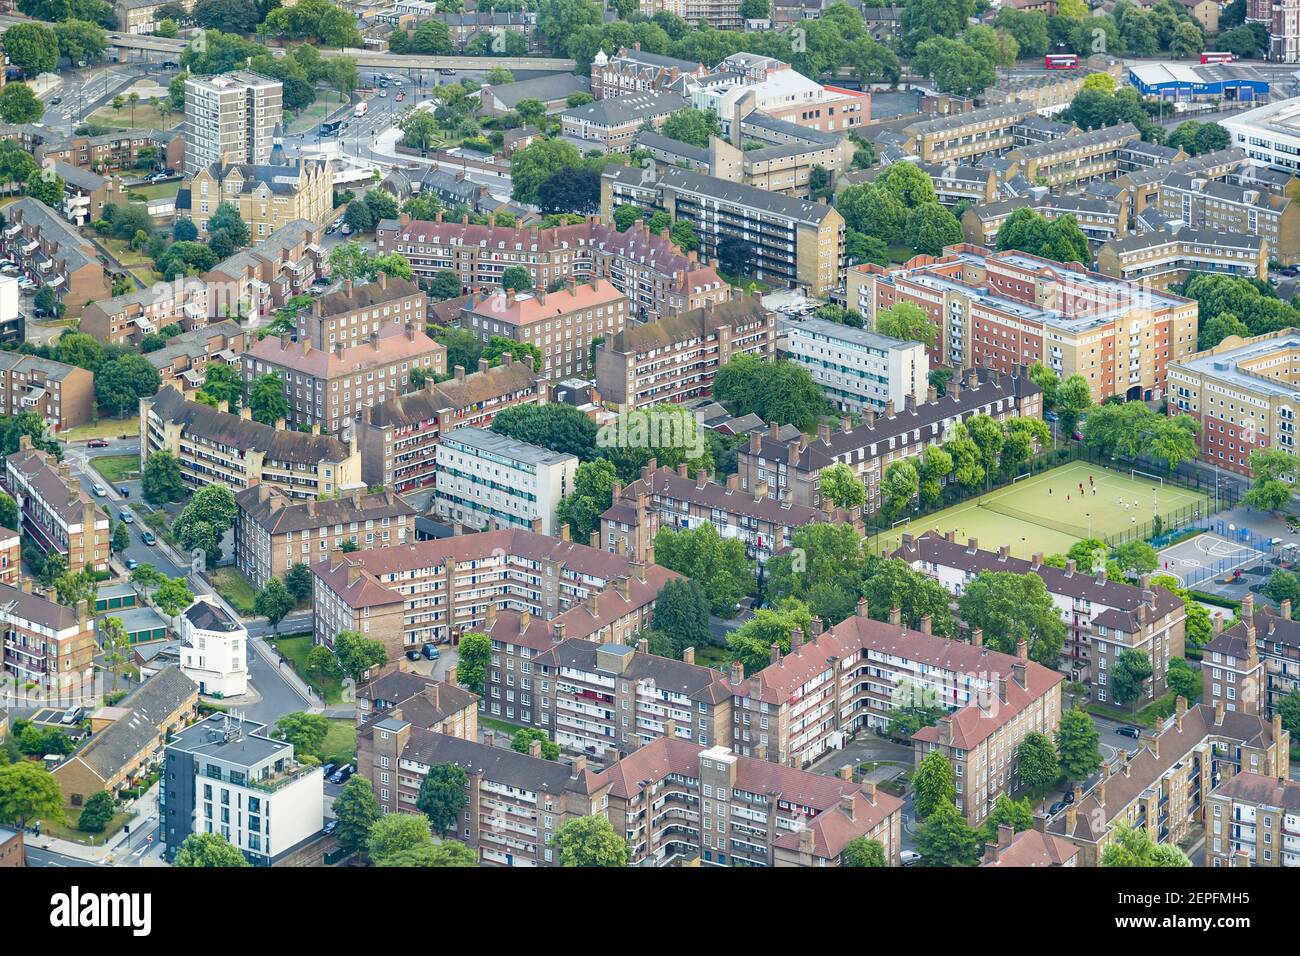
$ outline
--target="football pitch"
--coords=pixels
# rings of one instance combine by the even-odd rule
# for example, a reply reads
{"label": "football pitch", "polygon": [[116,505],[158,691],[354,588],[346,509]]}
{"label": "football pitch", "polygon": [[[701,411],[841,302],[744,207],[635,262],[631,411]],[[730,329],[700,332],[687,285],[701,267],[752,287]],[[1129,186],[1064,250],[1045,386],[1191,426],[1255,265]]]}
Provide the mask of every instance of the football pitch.
{"label": "football pitch", "polygon": [[1207,496],[1157,479],[1084,462],[1073,462],[1040,474],[1026,477],[983,496],[897,526],[867,539],[872,553],[888,553],[897,547],[904,532],[918,536],[928,531],[955,531],[958,540],[977,539],[981,548],[990,551],[1007,544],[1015,556],[1027,558],[1038,552],[1048,555],[1065,553],[1077,541],[1089,535],[1104,538],[1148,525],[1157,514],[1170,526],[1174,517],[1181,514],[1180,524],[1190,523],[1188,515],[1207,516]]}

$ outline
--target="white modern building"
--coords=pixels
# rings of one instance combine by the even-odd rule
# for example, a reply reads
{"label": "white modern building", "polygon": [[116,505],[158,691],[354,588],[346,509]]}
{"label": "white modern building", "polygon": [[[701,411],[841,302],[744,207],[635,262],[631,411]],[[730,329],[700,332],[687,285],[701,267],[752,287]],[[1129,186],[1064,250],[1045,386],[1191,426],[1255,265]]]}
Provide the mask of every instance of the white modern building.
{"label": "white modern building", "polygon": [[579,463],[576,456],[556,452],[482,429],[461,427],[443,436],[436,453],[436,486],[435,505],[439,516],[448,521],[480,529],[490,526],[534,528],[534,521],[540,521],[539,532],[548,535],[556,534],[556,508],[560,500],[573,491],[575,474]]}
{"label": "white modern building", "polygon": [[247,692],[247,661],[248,635],[243,625],[208,595],[200,595],[195,602],[180,615],[180,632],[182,641],[180,652],[182,671],[197,684],[202,695],[226,698],[241,696]]}
{"label": "white modern building", "polygon": [[188,77],[185,82],[185,120],[182,128],[185,136],[184,176],[188,180],[200,170],[225,161],[263,165],[270,162],[275,131],[282,119],[283,84],[279,81],[250,71],[238,71],[210,77]]}
{"label": "white modern building", "polygon": [[159,789],[159,810],[167,859],[171,860],[191,833],[219,833],[240,850],[253,865],[269,866],[285,858],[323,829],[325,799],[322,768],[297,762],[292,744],[269,737],[263,724],[227,714],[214,714],[176,734],[165,748],[164,773]]}
{"label": "white modern building", "polygon": [[1300,171],[1300,96],[1272,103],[1220,120],[1220,124],[1230,133],[1232,146],[1242,149],[1253,163],[1287,171]]}
{"label": "white modern building", "polygon": [[859,412],[866,410],[882,412],[890,402],[895,410],[903,410],[909,397],[919,404],[927,399],[929,362],[924,344],[902,340],[822,319],[810,318],[802,320],[782,319],[778,325],[778,351],[781,356],[805,367],[830,400],[842,411]]}

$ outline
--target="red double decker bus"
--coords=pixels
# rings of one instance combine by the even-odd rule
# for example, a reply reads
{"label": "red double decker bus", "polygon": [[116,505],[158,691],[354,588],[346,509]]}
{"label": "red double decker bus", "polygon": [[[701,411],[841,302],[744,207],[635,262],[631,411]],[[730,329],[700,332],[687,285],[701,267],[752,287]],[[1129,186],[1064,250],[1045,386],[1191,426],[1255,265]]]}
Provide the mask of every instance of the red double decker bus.
{"label": "red double decker bus", "polygon": [[1047,54],[1045,57],[1045,68],[1050,69],[1073,69],[1078,67],[1078,56],[1075,54]]}
{"label": "red double decker bus", "polygon": [[1201,57],[1201,64],[1207,64],[1231,62],[1236,58],[1234,54],[1230,52],[1202,52]]}

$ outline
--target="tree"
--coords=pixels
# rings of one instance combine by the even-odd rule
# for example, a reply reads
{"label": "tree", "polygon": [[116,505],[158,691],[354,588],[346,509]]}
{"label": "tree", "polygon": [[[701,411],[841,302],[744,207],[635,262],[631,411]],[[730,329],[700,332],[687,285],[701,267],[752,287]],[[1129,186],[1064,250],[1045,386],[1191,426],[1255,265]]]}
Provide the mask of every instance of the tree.
{"label": "tree", "polygon": [[388,853],[375,865],[383,867],[474,867],[478,865],[477,855],[464,844],[453,840],[446,840],[435,844],[430,840],[407,848]]}
{"label": "tree", "polygon": [[145,499],[152,504],[161,506],[166,503],[183,500],[189,493],[181,474],[179,460],[171,451],[161,450],[151,454],[147,460],[142,474],[142,488]]}
{"label": "tree", "polygon": [[337,823],[335,834],[339,847],[354,852],[366,847],[371,828],[384,814],[381,806],[375,796],[370,782],[360,775],[354,775],[348,779],[341,792],[332,805],[332,810]]}
{"label": "tree", "polygon": [[95,833],[102,833],[111,821],[115,810],[115,801],[111,794],[101,790],[91,795],[85,802],[78,821],[78,829],[84,832]]}
{"label": "tree", "polygon": [[1177,868],[1190,867],[1191,863],[1183,851],[1174,844],[1155,844],[1145,827],[1134,828],[1120,822],[1115,825],[1111,840],[1103,851],[1100,865],[1104,867]]}
{"label": "tree", "polygon": [[462,288],[459,276],[455,272],[448,270],[442,270],[434,274],[427,291],[434,301],[444,301],[461,295]]}
{"label": "tree", "polygon": [[674,578],[665,583],[655,601],[653,627],[664,634],[670,642],[673,658],[681,659],[683,650],[689,647],[701,648],[707,645],[710,639],[709,621],[710,605],[706,592],[698,581],[687,578]]}
{"label": "tree", "polygon": [[592,214],[599,211],[600,197],[600,175],[595,171],[580,167],[565,167],[555,171],[540,184],[537,190],[536,203],[543,213],[573,213],[583,215]]}
{"label": "tree", "polygon": [[669,115],[660,131],[661,135],[700,148],[709,147],[710,136],[722,137],[722,130],[717,114],[713,110],[681,109]]}
{"label": "tree", "polygon": [[293,565],[285,575],[284,584],[290,595],[298,602],[305,601],[311,597],[313,587],[311,571],[307,564],[300,562]]}
{"label": "tree", "polygon": [[588,816],[571,820],[556,830],[552,838],[553,845],[557,848],[560,865],[564,867],[627,867],[629,855],[626,841],[615,832],[607,819],[602,816]]}
{"label": "tree", "polygon": [[479,695],[483,695],[486,670],[492,654],[490,638],[484,634],[471,632],[462,636],[458,646],[458,656],[457,677],[460,684]]}
{"label": "tree", "polygon": [[920,493],[920,476],[914,464],[910,460],[893,461],[887,466],[881,481],[880,488],[884,512],[891,517],[898,516]]}
{"label": "tree", "polygon": [[1030,732],[1022,740],[1017,749],[1017,772],[1021,785],[1034,792],[1043,792],[1056,783],[1061,774],[1056,752],[1050,739],[1040,732]]}
{"label": "tree", "polygon": [[1098,90],[1104,93],[1110,94],[1114,92],[1116,88],[1116,82],[1113,76],[1108,73],[1090,73],[1084,80],[1082,88],[1090,90]]}
{"label": "tree", "polygon": [[1036,575],[1011,572],[984,571],[968,584],[958,600],[959,616],[971,628],[981,628],[984,633],[986,646],[1004,653],[1014,653],[1020,640],[1026,641],[1030,658],[1045,666],[1055,666],[1065,639],[1065,625],[1042,579]]}
{"label": "tree", "polygon": [[333,679],[339,675],[340,671],[337,659],[330,649],[322,645],[314,645],[308,653],[306,661],[307,670],[311,673]]}
{"label": "tree", "polygon": [[262,374],[254,380],[249,392],[249,407],[254,419],[264,424],[273,425],[288,416],[290,408],[283,381],[276,372]]}
{"label": "tree", "polygon": [[564,454],[574,454],[583,462],[595,458],[597,429],[594,421],[576,408],[562,403],[548,403],[544,405],[519,404],[504,409],[492,419],[491,431]]}
{"label": "tree", "polygon": [[935,749],[925,755],[912,778],[915,814],[918,819],[925,819],[942,806],[953,806],[956,792],[952,765],[942,751]]}
{"label": "tree", "polygon": [[1148,656],[1144,651],[1132,648],[1121,651],[1111,672],[1111,700],[1122,706],[1130,705],[1143,697],[1146,692],[1146,682],[1153,674],[1153,669]]}
{"label": "tree", "polygon": [[233,250],[241,248],[249,243],[250,237],[248,226],[244,223],[237,207],[229,202],[219,203],[208,221],[207,227],[210,243],[222,234],[228,240]]}
{"label": "tree", "polygon": [[669,527],[661,527],[656,535],[654,544],[657,563],[699,581],[708,596],[712,613],[722,616],[731,616],[741,598],[754,587],[753,563],[747,556],[744,544],[739,538],[722,538],[712,523],[704,523],[698,527],[675,530]]}
{"label": "tree", "polygon": [[0,527],[17,531],[19,519],[17,505],[13,498],[3,492],[0,492]]}
{"label": "tree", "polygon": [[53,775],[40,763],[23,761],[0,766],[0,821],[11,824],[21,831],[25,829],[32,820],[41,819],[61,822],[64,818],[62,793]]}
{"label": "tree", "polygon": [[961,226],[952,213],[937,202],[920,204],[910,211],[904,225],[903,235],[905,240],[915,253],[935,256],[941,255],[945,247],[962,242],[963,236]]}
{"label": "tree", "polygon": [[372,863],[381,867],[393,855],[433,845],[429,821],[423,817],[406,813],[390,813],[382,816],[372,825],[367,843],[367,853]]}
{"label": "tree", "polygon": [[1252,486],[1246,493],[1243,499],[1248,506],[1257,510],[1269,512],[1279,512],[1290,502],[1296,478],[1300,473],[1300,459],[1295,454],[1279,449],[1266,449],[1251,452],[1249,461],[1251,473],[1254,477]]}
{"label": "tree", "polygon": [[980,849],[977,834],[951,801],[942,801],[925,819],[917,835],[917,845],[926,866],[973,866],[979,861]]}
{"label": "tree", "polygon": [[129,548],[131,543],[131,537],[125,523],[119,522],[114,529],[111,540],[111,546],[113,551],[120,554]]}
{"label": "tree", "polygon": [[198,489],[172,525],[173,532],[182,547],[188,550],[199,548],[204,549],[208,562],[215,565],[221,556],[220,542],[223,535],[232,528],[238,511],[232,491],[224,485],[212,484]]}
{"label": "tree", "polygon": [[152,596],[155,605],[170,617],[174,617],[194,602],[194,597],[185,578],[166,578],[159,586]]}
{"label": "tree", "polygon": [[1059,765],[1061,771],[1069,781],[1085,781],[1101,766],[1102,756],[1099,747],[1099,733],[1090,716],[1084,710],[1070,709],[1062,713],[1056,736],[1056,745],[1059,752]]}
{"label": "tree", "polygon": [[1293,690],[1278,702],[1277,712],[1281,717],[1284,727],[1294,735],[1300,732],[1300,690]]}
{"label": "tree", "polygon": [[58,40],[54,31],[38,23],[15,23],[4,34],[3,47],[11,64],[22,70],[24,74],[30,76],[42,73],[52,73],[57,69],[60,53]]}
{"label": "tree", "polygon": [[1157,553],[1151,545],[1144,541],[1137,540],[1123,544],[1116,549],[1115,559],[1123,570],[1140,573],[1145,573],[1155,570],[1159,563]]}
{"label": "tree", "polygon": [[851,468],[840,461],[820,471],[819,480],[822,495],[838,507],[848,510],[859,509],[865,506],[866,498],[865,486],[854,474]]}
{"label": "tree", "polygon": [[1020,801],[1012,800],[1007,793],[1002,793],[997,798],[979,833],[980,842],[984,844],[997,842],[999,828],[1003,825],[1011,826],[1014,832],[1022,832],[1031,828],[1033,824],[1034,808],[1028,797]]}
{"label": "tree", "polygon": [[887,867],[889,863],[882,845],[879,841],[865,837],[857,837],[846,844],[842,853],[842,865],[848,867]]}
{"label": "tree", "polygon": [[115,408],[118,412],[119,417],[125,417],[126,408],[135,406],[141,398],[151,396],[157,392],[161,382],[159,373],[142,355],[127,353],[107,362],[97,371],[95,378],[95,395],[100,405]]}
{"label": "tree", "polygon": [[460,766],[450,763],[440,763],[431,767],[422,782],[416,804],[417,808],[427,817],[429,823],[440,836],[445,837],[457,830],[460,817],[468,802],[466,792],[468,777]]}
{"label": "tree", "polygon": [[1071,435],[1076,428],[1080,417],[1092,406],[1091,392],[1087,379],[1077,373],[1066,378],[1060,385],[1057,392],[1055,406],[1060,419],[1060,426],[1066,436]]}
{"label": "tree", "polygon": [[347,226],[355,233],[364,233],[372,231],[375,225],[373,216],[368,205],[364,201],[351,203],[346,210],[344,218]]}
{"label": "tree", "polygon": [[252,866],[241,852],[219,833],[191,833],[181,845],[172,863],[173,868],[210,868],[247,867]]}
{"label": "tree", "polygon": [[222,32],[244,34],[252,32],[257,26],[260,18],[254,0],[196,0],[193,11],[193,19],[197,26]]}
{"label": "tree", "polygon": [[525,342],[520,342],[508,337],[494,335],[489,340],[488,344],[482,353],[481,357],[487,359],[491,367],[500,366],[503,355],[509,354],[514,362],[523,364],[526,359],[532,357],[534,368],[541,370],[544,361],[543,354],[538,346]]}
{"label": "tree", "polygon": [[1087,239],[1072,216],[1064,216],[1050,221],[1033,208],[1023,207],[1014,211],[1000,226],[997,236],[998,251],[1016,250],[1055,261],[1091,263],[1091,255]]}
{"label": "tree", "polygon": [[515,733],[511,742],[511,748],[518,753],[529,753],[531,745],[535,741],[541,744],[541,755],[543,759],[555,761],[560,759],[560,749],[558,745],[550,740],[545,731],[535,728],[524,728]]}
{"label": "tree", "polygon": [[386,649],[380,641],[368,638],[359,632],[345,630],[338,633],[334,641],[335,654],[343,671],[357,684],[361,683],[370,669],[387,664],[388,658]]}
{"label": "tree", "polygon": [[601,514],[611,506],[613,486],[617,480],[617,474],[614,464],[604,458],[581,463],[575,472],[572,493],[561,500],[557,507],[557,520],[569,526],[574,540],[587,540],[592,531],[599,529]]}
{"label": "tree", "polygon": [[793,425],[806,433],[813,430],[818,419],[828,408],[825,395],[804,366],[787,361],[767,362],[752,354],[736,354],[718,371],[713,384],[714,397],[737,415],[757,414],[764,422]]}
{"label": "tree", "polygon": [[283,715],[276,720],[274,736],[293,745],[297,755],[308,755],[321,758],[323,748],[329,729],[329,721],[323,714],[298,711]]}
{"label": "tree", "polygon": [[752,618],[727,635],[727,646],[734,659],[740,661],[748,673],[754,673],[769,665],[774,645],[782,654],[791,650],[793,632],[797,629],[808,635],[811,629],[812,615],[806,602],[788,596],[778,606],[758,609]]}
{"label": "tree", "polygon": [[516,202],[528,204],[536,202],[541,185],[556,172],[567,167],[582,167],[582,159],[575,147],[561,140],[539,139],[514,155],[511,162],[512,197]]}
{"label": "tree", "polygon": [[503,272],[501,278],[501,286],[506,289],[514,291],[530,291],[533,287],[531,273],[525,268],[521,266],[509,266]]}
{"label": "tree", "polygon": [[1166,675],[1166,684],[1170,692],[1177,697],[1184,697],[1190,702],[1194,702],[1200,693],[1201,683],[1199,672],[1193,669],[1184,658],[1178,657],[1170,660]]}
{"label": "tree", "polygon": [[937,339],[937,330],[927,314],[917,306],[909,302],[900,302],[888,308],[878,311],[875,318],[874,329],[878,334],[908,341],[917,341],[932,349]]}

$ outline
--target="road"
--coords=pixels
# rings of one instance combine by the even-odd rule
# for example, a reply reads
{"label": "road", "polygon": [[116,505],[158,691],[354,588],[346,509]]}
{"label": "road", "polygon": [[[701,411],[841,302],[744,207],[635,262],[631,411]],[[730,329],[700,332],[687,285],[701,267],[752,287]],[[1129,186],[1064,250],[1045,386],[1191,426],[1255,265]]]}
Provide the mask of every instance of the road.
{"label": "road", "polygon": [[27,844],[24,849],[28,866],[39,867],[101,867],[105,864],[98,864],[85,861],[49,850],[40,848]]}

